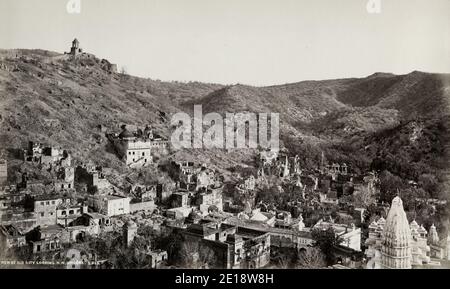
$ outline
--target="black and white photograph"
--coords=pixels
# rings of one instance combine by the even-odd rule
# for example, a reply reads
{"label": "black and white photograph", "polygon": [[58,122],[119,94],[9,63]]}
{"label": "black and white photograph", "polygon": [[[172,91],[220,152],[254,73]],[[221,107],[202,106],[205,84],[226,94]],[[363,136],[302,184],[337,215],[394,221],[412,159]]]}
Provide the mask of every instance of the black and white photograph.
{"label": "black and white photograph", "polygon": [[143,269],[152,272],[178,272],[166,280],[171,286],[264,285],[281,282],[277,272],[308,274],[303,270],[365,269],[450,269],[450,0],[73,0],[0,0],[0,269],[82,269],[86,270]]}

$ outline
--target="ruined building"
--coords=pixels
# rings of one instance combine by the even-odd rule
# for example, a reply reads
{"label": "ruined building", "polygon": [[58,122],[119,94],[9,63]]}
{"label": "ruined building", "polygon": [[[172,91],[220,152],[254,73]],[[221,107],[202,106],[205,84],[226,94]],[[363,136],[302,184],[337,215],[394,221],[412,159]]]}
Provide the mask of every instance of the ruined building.
{"label": "ruined building", "polygon": [[41,144],[30,141],[27,149],[23,150],[23,159],[26,161],[41,164],[45,167],[50,167],[54,165],[59,165],[63,167],[67,167],[71,165],[71,156],[69,152],[60,148],[54,147],[48,147]]}
{"label": "ruined building", "polygon": [[80,45],[79,40],[75,38],[72,42],[72,46],[69,54],[75,57],[83,52],[79,45]]}
{"label": "ruined building", "polygon": [[214,254],[214,264],[210,264],[214,268],[237,269],[255,269],[264,267],[268,265],[270,260],[270,250],[271,242],[269,233],[263,231],[236,226],[223,223],[204,220],[195,224],[191,224],[183,233],[187,242],[193,242],[198,244],[202,247],[209,248]]}

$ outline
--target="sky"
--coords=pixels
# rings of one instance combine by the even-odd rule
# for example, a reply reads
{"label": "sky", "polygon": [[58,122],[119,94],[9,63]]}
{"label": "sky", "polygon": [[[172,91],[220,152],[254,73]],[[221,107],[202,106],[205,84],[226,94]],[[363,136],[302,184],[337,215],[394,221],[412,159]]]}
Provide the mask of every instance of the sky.
{"label": "sky", "polygon": [[75,36],[84,50],[124,67],[129,74],[168,81],[196,81],[229,84],[239,83],[260,86],[302,81],[352,77],[364,77],[377,72],[389,72],[401,75],[416,70],[441,73],[450,73],[450,0],[378,0],[381,5],[381,13],[369,13],[366,7],[368,0],[127,0],[78,0],[81,4],[80,13],[67,13],[67,3],[74,0],[0,0],[0,48],[37,48],[60,52],[68,51]]}

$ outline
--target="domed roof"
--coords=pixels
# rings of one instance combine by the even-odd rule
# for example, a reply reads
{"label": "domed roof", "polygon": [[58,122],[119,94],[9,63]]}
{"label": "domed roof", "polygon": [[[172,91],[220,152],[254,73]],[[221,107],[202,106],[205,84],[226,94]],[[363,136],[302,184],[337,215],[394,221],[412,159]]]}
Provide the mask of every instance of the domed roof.
{"label": "domed roof", "polygon": [[375,220],[373,221],[372,222],[369,226],[369,228],[371,228],[376,229],[378,226],[377,222]]}
{"label": "domed roof", "polygon": [[428,240],[429,243],[433,245],[438,245],[439,241],[440,241],[439,238],[436,228],[434,224],[432,224],[432,226],[430,228]]}
{"label": "domed roof", "polygon": [[419,233],[423,234],[427,234],[427,231],[423,226],[422,224],[419,229],[418,228]]}
{"label": "domed roof", "polygon": [[123,139],[126,138],[132,138],[134,137],[133,133],[129,131],[125,128],[124,128],[122,132],[119,134],[119,138]]}
{"label": "domed roof", "polygon": [[128,220],[125,224],[125,226],[129,228],[133,228],[137,227],[136,223],[130,220]]}
{"label": "domed roof", "polygon": [[410,224],[411,227],[419,227],[419,226],[415,220],[413,220]]}
{"label": "domed roof", "polygon": [[264,222],[268,220],[268,219],[265,215],[258,211],[254,211],[252,217],[249,219],[251,220]]}
{"label": "domed roof", "polygon": [[403,202],[398,196],[393,199],[392,204],[387,217],[383,232],[384,240],[386,246],[391,248],[404,247],[409,247],[411,238],[411,232],[409,224],[403,206]]}
{"label": "domed roof", "polygon": [[249,218],[249,217],[246,213],[242,212],[237,215],[238,219],[243,219],[248,220]]}
{"label": "domed roof", "polygon": [[202,218],[202,215],[198,212],[194,210],[192,210],[191,213],[190,212],[187,218],[193,220],[197,220]]}
{"label": "domed roof", "polygon": [[208,208],[208,212],[217,212],[219,211],[218,207],[214,205],[210,205]]}

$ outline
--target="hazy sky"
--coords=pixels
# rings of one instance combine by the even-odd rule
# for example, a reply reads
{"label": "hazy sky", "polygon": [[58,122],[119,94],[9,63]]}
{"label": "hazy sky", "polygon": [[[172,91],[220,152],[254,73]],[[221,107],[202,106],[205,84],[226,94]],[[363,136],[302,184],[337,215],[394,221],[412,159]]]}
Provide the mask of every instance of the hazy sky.
{"label": "hazy sky", "polygon": [[270,85],[304,80],[367,76],[375,72],[407,73],[414,70],[450,73],[450,0],[381,0],[381,14],[369,14],[366,9],[367,0],[127,0],[81,0],[81,14],[69,14],[66,9],[67,0],[0,0],[0,48],[38,48],[60,52],[67,51],[73,38],[78,37],[83,49],[127,68],[130,74],[156,79],[185,81],[194,80],[227,84],[242,83],[254,85]]}

